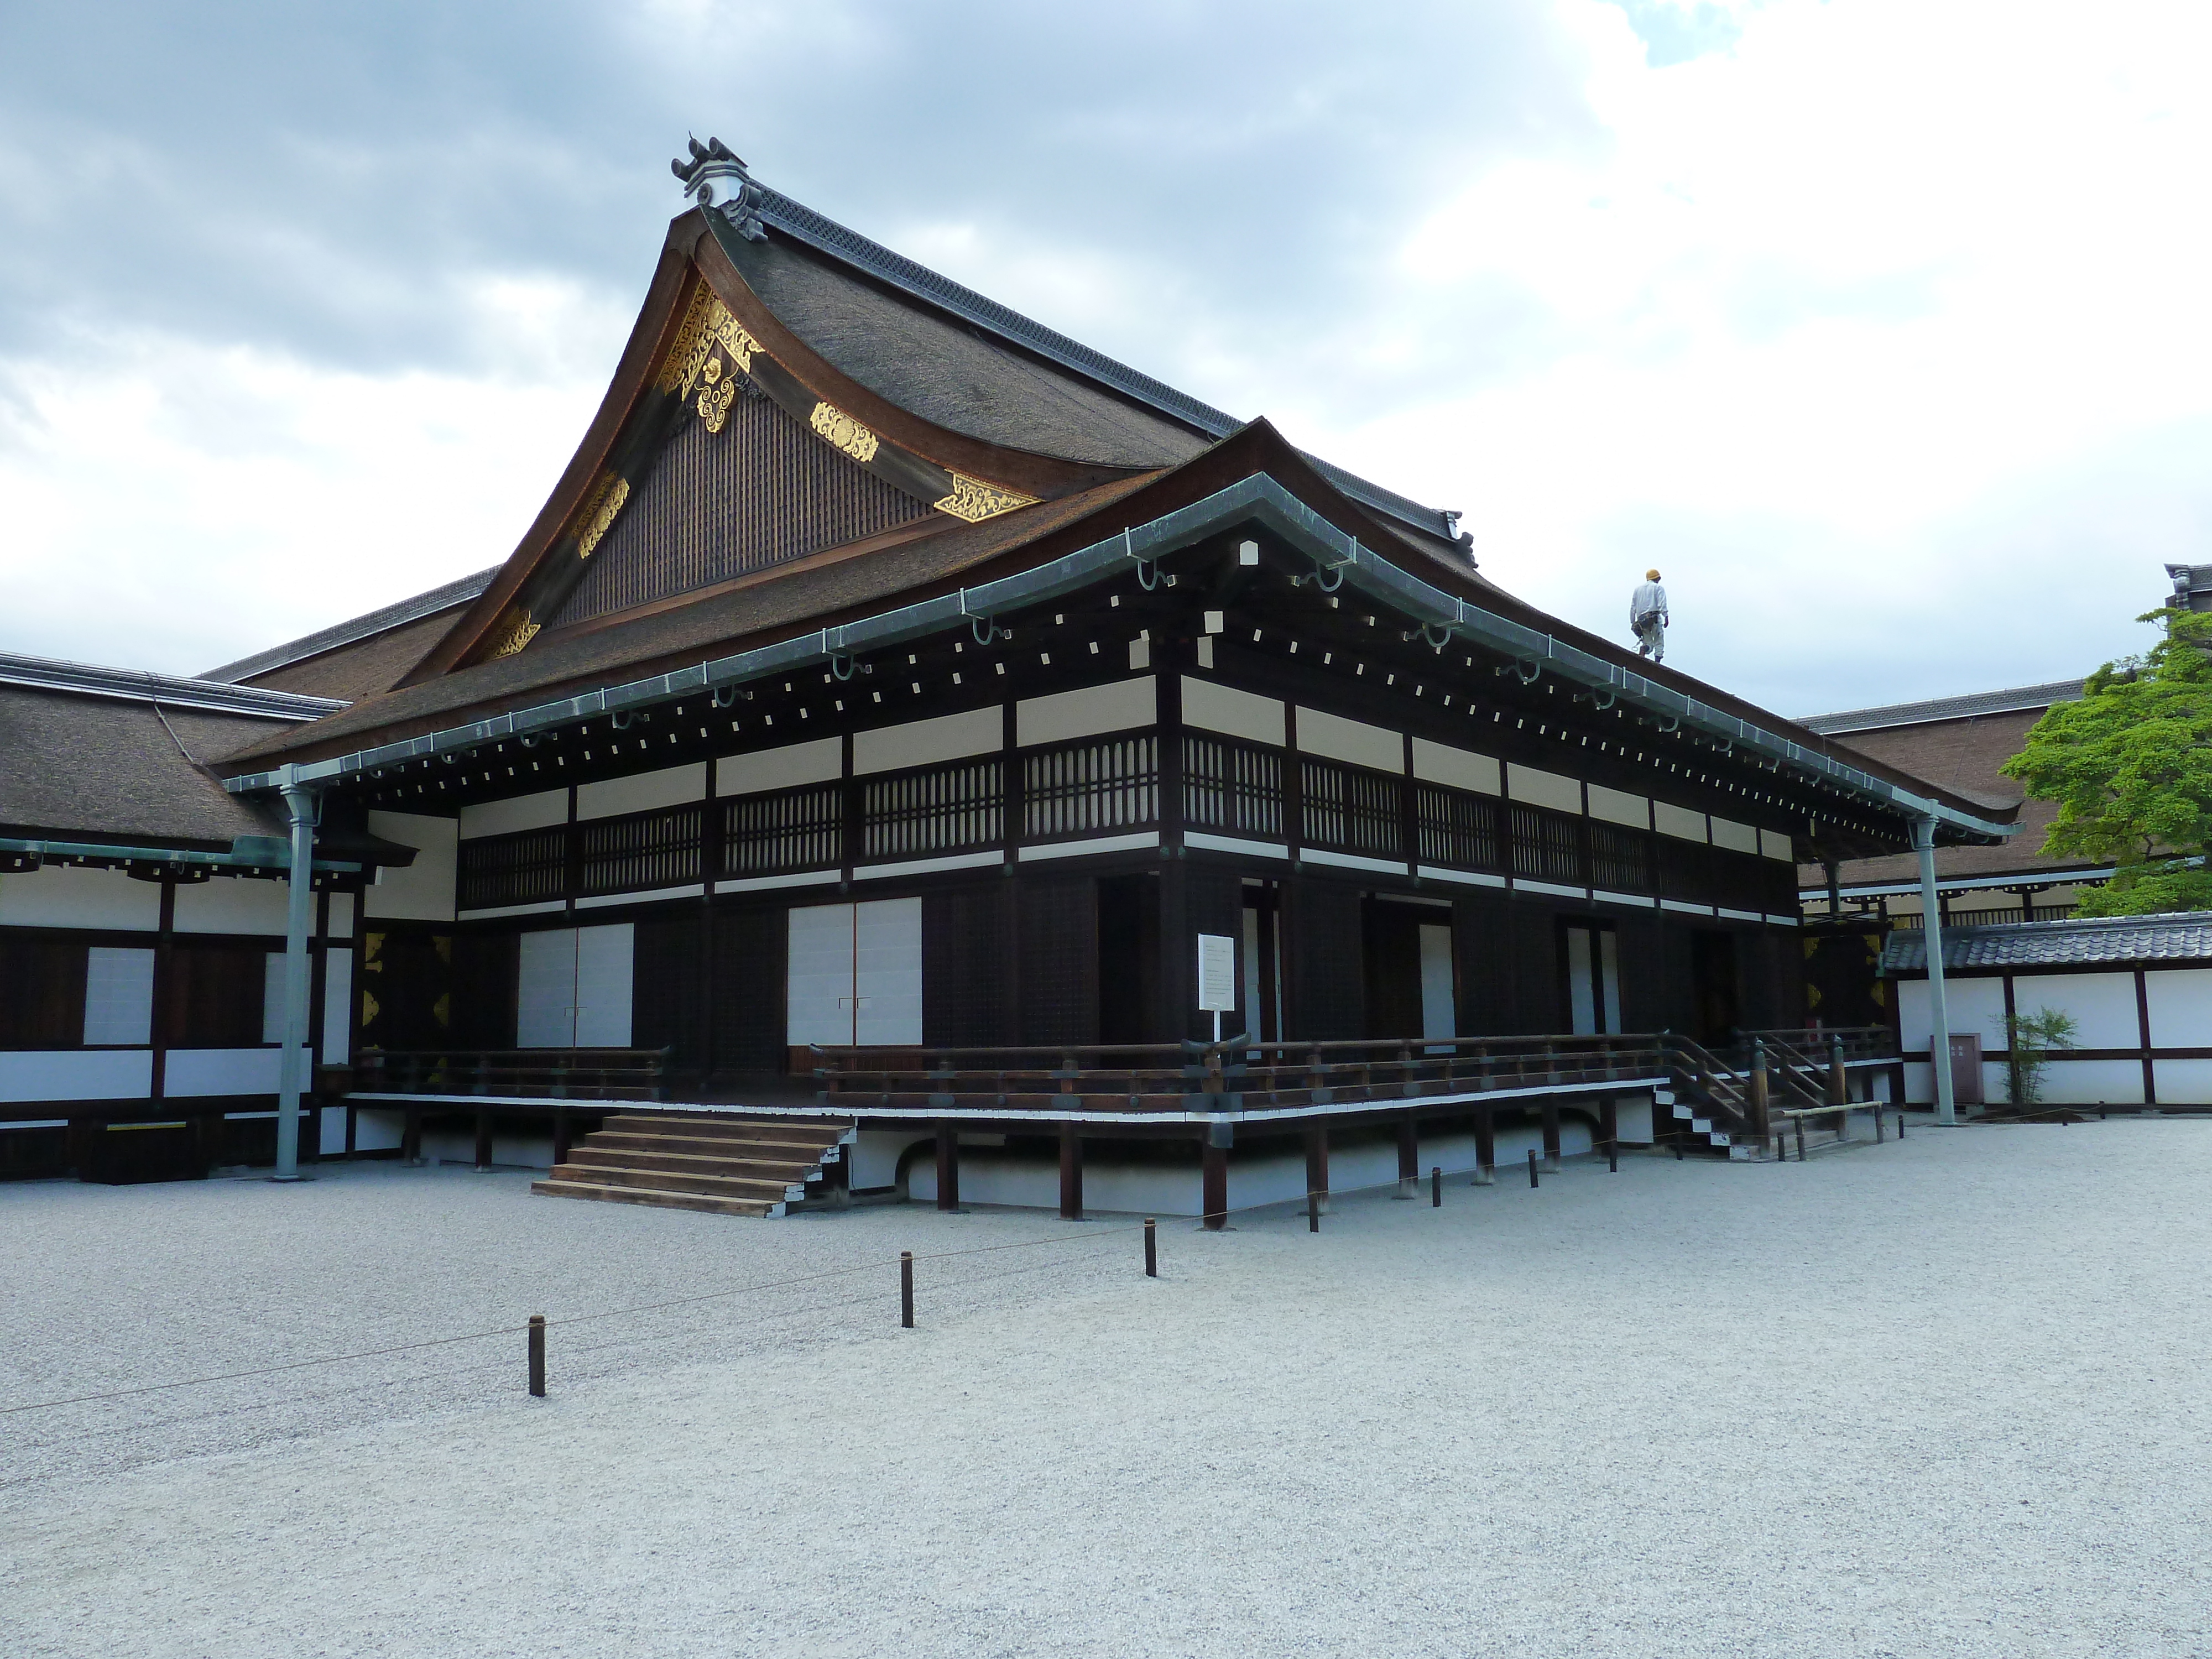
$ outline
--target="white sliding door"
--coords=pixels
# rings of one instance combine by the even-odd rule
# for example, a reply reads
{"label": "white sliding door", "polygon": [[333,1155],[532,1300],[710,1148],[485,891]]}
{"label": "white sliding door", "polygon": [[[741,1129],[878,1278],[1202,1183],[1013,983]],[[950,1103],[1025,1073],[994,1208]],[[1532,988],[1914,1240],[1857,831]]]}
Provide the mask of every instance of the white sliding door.
{"label": "white sliding door", "polygon": [[1457,1036],[1452,954],[1452,927],[1448,924],[1424,924],[1419,928],[1420,975],[1423,1035],[1431,1039]]}
{"label": "white sliding door", "polygon": [[787,1042],[792,1044],[914,1046],[922,1042],[921,899],[915,898],[795,908],[788,913]]}
{"label": "white sliding door", "polygon": [[633,1037],[632,1005],[635,932],[632,923],[573,929],[552,929],[524,933],[520,939],[516,1041],[519,1048],[629,1047]]}

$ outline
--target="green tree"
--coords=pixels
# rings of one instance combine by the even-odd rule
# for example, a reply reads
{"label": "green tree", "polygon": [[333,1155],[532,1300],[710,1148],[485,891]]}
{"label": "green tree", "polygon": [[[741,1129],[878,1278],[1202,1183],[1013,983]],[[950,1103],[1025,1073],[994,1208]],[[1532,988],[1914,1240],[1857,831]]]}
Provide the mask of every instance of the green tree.
{"label": "green tree", "polygon": [[2138,619],[2163,625],[2164,635],[2146,654],[2106,664],[2087,679],[2081,701],[2055,706],[2031,730],[2023,750],[2002,769],[2034,798],[2057,802],[2059,810],[2041,849],[2045,855],[2111,860],[2117,872],[2106,888],[2084,891],[2076,913],[2087,916],[2212,909],[2212,877],[2203,860],[2212,845],[2212,616],[2164,608]]}

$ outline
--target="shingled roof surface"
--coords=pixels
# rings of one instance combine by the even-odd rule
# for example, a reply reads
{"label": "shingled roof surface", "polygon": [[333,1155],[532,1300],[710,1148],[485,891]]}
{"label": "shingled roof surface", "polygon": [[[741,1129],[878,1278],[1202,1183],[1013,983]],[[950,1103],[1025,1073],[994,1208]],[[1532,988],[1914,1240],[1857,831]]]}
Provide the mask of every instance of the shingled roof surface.
{"label": "shingled roof surface", "polygon": [[2040,712],[2059,702],[2079,701],[2083,693],[2084,681],[2078,679],[1809,716],[1801,721],[1807,728],[1829,736],[1964,719],[1982,715],[2026,710]]}
{"label": "shingled roof surface", "polygon": [[732,234],[720,215],[710,215],[716,239],[746,282],[783,323],[831,365],[896,404],[947,428],[1012,448],[1089,463],[1148,469],[1173,464],[1201,452],[1212,439],[912,301],[884,292],[850,269],[781,236],[752,242]]}
{"label": "shingled roof surface", "polygon": [[[1943,930],[1945,971],[2040,967],[2134,965],[2149,962],[2212,961],[2212,911],[2075,920]],[[1925,934],[1915,929],[1893,931],[1884,947],[1879,971],[1888,977],[1925,975],[1927,968]]]}
{"label": "shingled roof surface", "polygon": [[258,738],[304,729],[293,722],[158,707],[153,703],[0,684],[0,823],[13,836],[154,846],[226,848],[237,836],[284,835],[283,813],[271,802],[252,802],[228,793],[204,765]]}
{"label": "shingled roof surface", "polygon": [[[426,638],[389,677],[377,680],[382,664],[364,666],[349,647],[384,643],[398,630],[419,640],[428,624],[439,630],[451,623],[451,612],[481,595],[501,567],[495,566],[207,672],[203,678],[353,699],[386,688],[428,647]],[[318,683],[295,684],[282,672],[287,669]],[[332,654],[347,650],[348,664],[341,668],[329,661]],[[324,685],[355,685],[353,690],[325,690]]]}

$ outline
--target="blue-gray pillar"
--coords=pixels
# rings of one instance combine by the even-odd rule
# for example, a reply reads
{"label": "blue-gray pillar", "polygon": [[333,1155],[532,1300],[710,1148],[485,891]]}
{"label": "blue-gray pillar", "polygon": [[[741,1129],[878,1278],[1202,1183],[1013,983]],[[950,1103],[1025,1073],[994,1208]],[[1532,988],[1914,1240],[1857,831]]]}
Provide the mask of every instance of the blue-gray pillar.
{"label": "blue-gray pillar", "polygon": [[308,951],[312,911],[312,882],[315,802],[311,791],[296,782],[296,769],[287,765],[280,790],[290,818],[287,947],[283,980],[284,1003],[276,1134],[276,1181],[298,1180],[298,1152],[301,1107],[310,1062],[307,1049],[310,1029],[311,966]]}
{"label": "blue-gray pillar", "polygon": [[1944,1126],[1957,1123],[1949,1048],[1949,1034],[1943,957],[1943,942],[1934,853],[1935,821],[1932,816],[1915,820],[1911,835],[1918,860],[1923,912],[1923,930],[1929,999],[1930,1047],[1937,1121]]}

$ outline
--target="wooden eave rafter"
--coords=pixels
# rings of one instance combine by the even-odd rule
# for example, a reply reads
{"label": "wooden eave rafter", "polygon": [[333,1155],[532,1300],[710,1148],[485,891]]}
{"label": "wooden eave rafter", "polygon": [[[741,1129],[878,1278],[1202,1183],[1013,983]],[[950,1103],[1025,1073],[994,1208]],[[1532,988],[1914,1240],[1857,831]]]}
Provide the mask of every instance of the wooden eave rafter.
{"label": "wooden eave rafter", "polygon": [[571,461],[506,566],[429,653],[398,684],[416,685],[498,653],[502,641],[527,640],[550,618],[523,609],[544,572],[574,550],[578,564],[617,512],[631,481],[612,471],[619,459],[635,472],[650,464],[651,453],[622,454],[641,434],[654,452],[664,428],[643,435],[634,431],[651,404],[689,398],[694,387],[671,359],[696,341],[688,325],[708,300],[732,320],[748,356],[737,362],[787,410],[872,471],[946,512],[946,525],[1016,508],[1028,500],[1055,498],[1136,471],[1067,461],[990,443],[945,429],[886,400],[833,368],[776,318],[724,254],[702,213],[695,208],[672,221],[650,287],[607,392]]}

